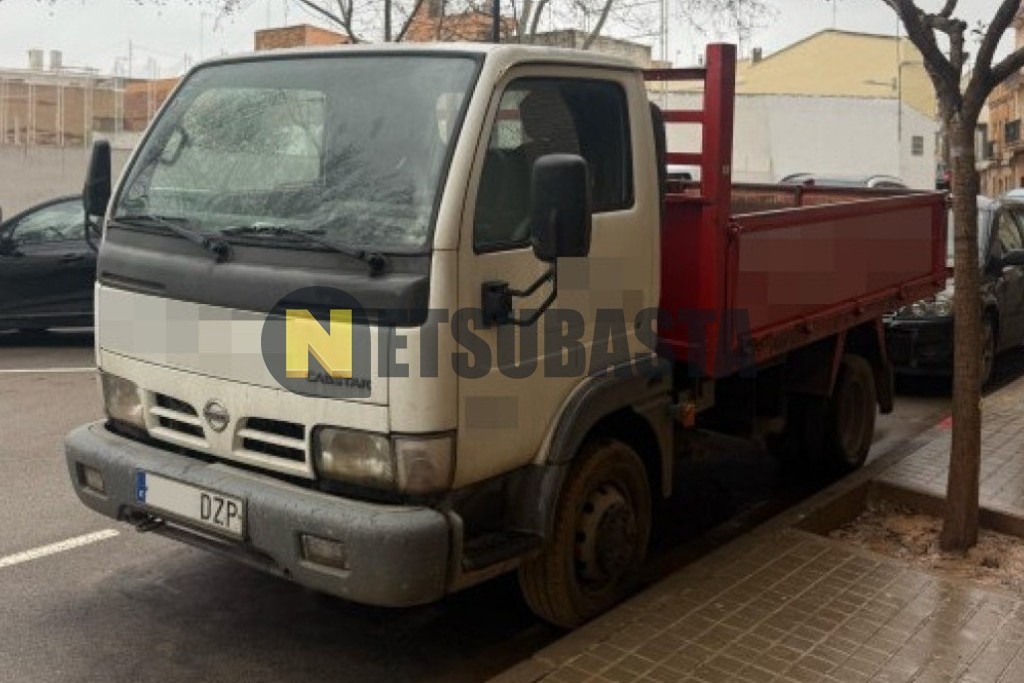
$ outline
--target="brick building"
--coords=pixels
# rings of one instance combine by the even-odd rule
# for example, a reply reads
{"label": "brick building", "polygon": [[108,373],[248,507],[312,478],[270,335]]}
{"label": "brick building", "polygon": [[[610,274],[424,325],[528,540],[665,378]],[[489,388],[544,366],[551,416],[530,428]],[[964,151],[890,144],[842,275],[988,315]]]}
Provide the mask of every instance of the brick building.
{"label": "brick building", "polygon": [[[445,13],[443,0],[427,0],[420,4],[415,15],[411,18],[404,40],[408,42],[453,42],[457,41],[476,42],[483,42],[491,39],[493,28],[493,19],[491,13],[473,10],[449,15]],[[501,18],[501,39],[506,40],[515,35],[516,21],[510,18]]]}
{"label": "brick building", "polygon": [[254,33],[254,49],[258,51],[306,46],[325,46],[345,44],[350,42],[347,36],[336,32],[306,24],[260,30]]}

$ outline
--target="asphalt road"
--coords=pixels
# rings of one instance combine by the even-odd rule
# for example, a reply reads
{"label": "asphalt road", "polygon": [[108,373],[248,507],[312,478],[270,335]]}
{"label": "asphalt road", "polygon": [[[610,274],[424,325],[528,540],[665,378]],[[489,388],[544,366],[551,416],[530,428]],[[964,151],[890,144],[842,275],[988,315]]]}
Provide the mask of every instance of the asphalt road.
{"label": "asphalt road", "polygon": [[[532,617],[520,599],[514,577],[501,579],[425,608],[396,611],[365,608],[326,597],[191,548],[117,524],[83,508],[70,488],[62,454],[62,436],[74,426],[100,417],[90,334],[57,333],[32,336],[0,334],[0,526],[0,682],[94,681],[118,682],[202,680],[207,681],[478,681],[498,673],[561,635]],[[687,463],[678,472],[683,493],[662,516],[649,578],[653,581],[706,550],[704,531],[732,526],[736,532],[812,492],[828,482],[794,480],[744,442],[734,442]],[[948,385],[915,382],[901,398],[896,414],[879,420],[875,455],[900,446],[947,414]],[[1024,360],[1004,363],[1004,380],[1024,372]],[[84,537],[89,543],[77,547],[59,544]]]}

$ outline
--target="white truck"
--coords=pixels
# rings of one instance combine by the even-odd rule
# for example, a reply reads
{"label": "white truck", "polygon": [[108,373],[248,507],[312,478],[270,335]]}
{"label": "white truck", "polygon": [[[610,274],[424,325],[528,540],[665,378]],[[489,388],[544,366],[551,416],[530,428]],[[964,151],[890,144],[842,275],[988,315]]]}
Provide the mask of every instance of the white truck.
{"label": "white truck", "polygon": [[[805,450],[844,470],[861,465],[869,450],[876,411],[892,409],[891,375],[881,337],[881,315],[942,288],[945,204],[941,195],[793,187],[732,187],[730,176],[735,49],[712,45],[705,69],[645,72],[617,58],[557,49],[486,45],[351,47],[253,55],[209,61],[190,71],[154,120],[115,187],[111,187],[109,149],[96,145],[85,192],[86,213],[103,216],[96,289],[96,350],[107,420],[75,429],[65,444],[70,478],[81,501],[104,515],[225,555],[330,594],[383,607],[422,604],[505,572],[518,571],[527,602],[544,619],[571,628],[627,596],[647,551],[654,498],[671,495],[673,459],[688,429],[715,428]],[[703,81],[706,101],[700,112],[661,112],[649,103],[645,79]],[[704,126],[702,151],[667,152],[664,123]],[[701,167],[699,182],[666,178],[670,163]]]}

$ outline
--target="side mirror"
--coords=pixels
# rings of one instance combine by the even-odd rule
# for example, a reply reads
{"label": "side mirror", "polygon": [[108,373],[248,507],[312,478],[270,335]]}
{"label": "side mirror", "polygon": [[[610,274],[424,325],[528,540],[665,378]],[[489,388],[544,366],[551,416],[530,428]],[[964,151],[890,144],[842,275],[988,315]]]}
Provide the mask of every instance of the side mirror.
{"label": "side mirror", "polygon": [[533,251],[539,260],[550,263],[560,258],[583,257],[589,254],[591,241],[592,219],[589,173],[586,161],[581,156],[564,154],[545,155],[536,161],[532,173],[530,219]]}
{"label": "side mirror", "polygon": [[83,201],[86,214],[90,216],[101,216],[105,215],[111,194],[112,176],[111,150],[109,141],[103,140],[98,140],[94,142],[85,185],[83,192]]}
{"label": "side mirror", "polygon": [[1024,267],[1024,250],[1012,250],[1003,255],[1000,261],[1000,265],[1004,268],[1011,267]]}

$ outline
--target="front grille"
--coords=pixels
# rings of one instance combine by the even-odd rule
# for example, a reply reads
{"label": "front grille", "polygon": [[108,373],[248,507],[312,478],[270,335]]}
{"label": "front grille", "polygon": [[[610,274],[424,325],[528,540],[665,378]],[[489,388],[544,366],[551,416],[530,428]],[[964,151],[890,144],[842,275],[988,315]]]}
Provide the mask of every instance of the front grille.
{"label": "front grille", "polygon": [[154,404],[150,409],[151,415],[156,418],[160,427],[169,431],[201,439],[204,437],[204,433],[202,423],[195,408],[189,404],[173,397],[158,393],[154,395]]}
{"label": "front grille", "polygon": [[247,418],[243,422],[238,434],[242,450],[248,453],[254,453],[297,462],[305,462],[306,455],[305,427],[301,424],[265,418]]}
{"label": "front grille", "polygon": [[240,417],[231,422],[233,431],[220,434],[207,430],[204,418],[196,407],[202,399],[194,403],[177,397],[154,392],[151,396],[149,411],[149,433],[152,438],[170,443],[212,456],[213,458],[239,462],[276,471],[306,475],[307,451],[306,439],[307,427],[301,423],[260,417]]}

